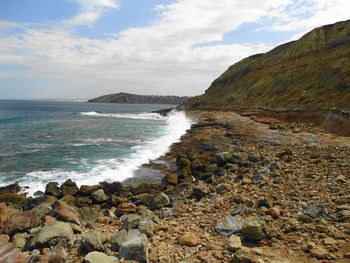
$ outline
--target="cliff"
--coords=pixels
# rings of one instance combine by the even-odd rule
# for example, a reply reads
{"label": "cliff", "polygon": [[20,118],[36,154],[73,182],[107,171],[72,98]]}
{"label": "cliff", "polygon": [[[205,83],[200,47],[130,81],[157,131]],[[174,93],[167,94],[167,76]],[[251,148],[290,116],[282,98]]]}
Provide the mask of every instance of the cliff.
{"label": "cliff", "polygon": [[170,96],[166,96],[144,95],[140,95],[124,93],[118,93],[114,94],[106,95],[89,100],[87,101],[89,102],[108,103],[117,103],[138,104],[166,104],[177,105],[185,103],[190,97]]}
{"label": "cliff", "polygon": [[306,34],[298,40],[281,45],[264,54],[259,54],[246,58],[231,66],[218,78],[213,82],[203,95],[191,99],[183,106],[188,109],[262,109],[276,111],[307,111],[338,110],[342,112],[350,112],[350,20],[329,25],[319,27]]}

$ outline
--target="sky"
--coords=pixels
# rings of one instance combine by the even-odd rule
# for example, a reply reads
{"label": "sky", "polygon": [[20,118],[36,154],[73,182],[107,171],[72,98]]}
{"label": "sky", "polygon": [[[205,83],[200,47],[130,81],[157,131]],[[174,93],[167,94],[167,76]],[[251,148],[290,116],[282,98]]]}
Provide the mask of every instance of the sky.
{"label": "sky", "polygon": [[112,93],[125,92],[149,95],[167,95],[192,96],[201,94],[210,86],[211,82],[221,74],[231,65],[248,56],[267,51],[280,44],[300,38],[303,34],[318,26],[350,19],[350,0],[176,0],[0,0],[0,99],[61,98],[77,98],[86,99]]}

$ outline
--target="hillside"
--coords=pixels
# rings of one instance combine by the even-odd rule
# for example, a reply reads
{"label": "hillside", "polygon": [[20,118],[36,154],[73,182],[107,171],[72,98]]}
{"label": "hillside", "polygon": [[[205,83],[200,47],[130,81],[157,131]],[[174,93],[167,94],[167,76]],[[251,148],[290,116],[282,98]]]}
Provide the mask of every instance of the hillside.
{"label": "hillside", "polygon": [[338,110],[344,112],[350,112],[350,20],[320,27],[306,34],[298,40],[281,45],[264,54],[259,54],[246,58],[231,66],[218,78],[213,82],[203,95],[191,99],[183,106],[188,109],[261,109],[277,111],[303,111]]}
{"label": "hillside", "polygon": [[166,104],[177,105],[182,104],[187,101],[190,97],[170,96],[166,96],[144,95],[140,95],[124,93],[115,93],[117,94],[112,94],[106,95],[89,100],[87,101],[89,102],[106,103],[116,103],[139,104]]}

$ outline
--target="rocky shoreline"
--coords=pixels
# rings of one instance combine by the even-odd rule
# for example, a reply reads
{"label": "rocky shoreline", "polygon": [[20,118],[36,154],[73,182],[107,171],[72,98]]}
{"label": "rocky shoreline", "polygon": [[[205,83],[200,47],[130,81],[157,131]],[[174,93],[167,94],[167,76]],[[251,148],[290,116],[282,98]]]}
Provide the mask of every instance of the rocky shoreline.
{"label": "rocky shoreline", "polygon": [[336,136],[302,123],[288,123],[275,119],[260,119],[242,116],[232,112],[192,111],[187,113],[198,120],[178,144],[174,144],[170,152],[155,162],[151,162],[147,167],[159,170],[165,174],[162,184],[142,183],[136,186],[125,186],[118,182],[78,187],[71,179],[60,185],[49,183],[43,194],[32,198],[18,193],[21,188],[16,184],[0,188],[0,262],[86,262],[90,263],[119,262],[174,262],[178,263],[207,262],[259,263],[318,262],[350,262],[350,142],[349,137]]}

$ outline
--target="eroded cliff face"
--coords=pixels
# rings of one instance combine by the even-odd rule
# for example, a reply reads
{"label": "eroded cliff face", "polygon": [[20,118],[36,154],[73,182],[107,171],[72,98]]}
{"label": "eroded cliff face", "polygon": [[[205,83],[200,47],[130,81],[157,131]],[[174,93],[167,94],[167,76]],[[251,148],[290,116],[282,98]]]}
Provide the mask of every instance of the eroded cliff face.
{"label": "eroded cliff face", "polygon": [[308,33],[298,40],[281,45],[266,53],[252,56],[244,59],[228,68],[222,75],[213,82],[203,95],[191,99],[183,106],[188,109],[233,109],[237,108],[254,109],[261,109],[277,111],[312,111],[335,110],[350,112],[350,20],[342,22],[317,28]]}
{"label": "eroded cliff face", "polygon": [[140,95],[124,93],[118,93],[114,94],[106,95],[100,97],[89,100],[89,102],[110,103],[117,103],[140,104],[165,104],[178,105],[183,103],[187,101],[190,97],[172,96],[164,96],[144,95]]}

